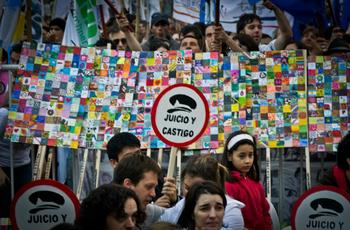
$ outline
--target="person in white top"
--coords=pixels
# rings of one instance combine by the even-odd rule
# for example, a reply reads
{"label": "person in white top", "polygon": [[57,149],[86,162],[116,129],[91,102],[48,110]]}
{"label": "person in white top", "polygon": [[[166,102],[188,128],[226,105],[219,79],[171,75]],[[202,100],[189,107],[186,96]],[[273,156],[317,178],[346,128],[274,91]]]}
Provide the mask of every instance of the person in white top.
{"label": "person in white top", "polygon": [[[190,158],[186,163],[186,165],[181,174],[182,186],[182,192],[185,197],[186,195],[190,187],[194,184],[199,182],[208,181],[212,181],[219,185],[224,190],[224,182],[226,178],[227,172],[226,168],[217,162],[217,160],[213,158],[209,155],[197,155]],[[225,209],[224,215],[223,222],[221,229],[243,229],[244,223],[242,215],[241,210],[245,205],[237,200],[233,199],[226,195],[227,205]],[[174,207],[166,209],[159,219],[162,221],[173,223],[178,223],[179,218],[184,208],[185,202],[185,198],[182,198]]]}
{"label": "person in white top", "polygon": [[264,0],[263,5],[270,10],[274,11],[279,28],[279,32],[276,39],[272,40],[269,44],[261,44],[262,34],[262,22],[259,16],[255,14],[250,13],[241,15],[237,23],[237,27],[236,32],[239,33],[243,33],[248,35],[254,39],[259,46],[259,51],[262,52],[273,50],[280,50],[284,48],[287,42],[291,39],[293,35],[291,27],[285,15],[282,10],[275,5],[269,0]]}

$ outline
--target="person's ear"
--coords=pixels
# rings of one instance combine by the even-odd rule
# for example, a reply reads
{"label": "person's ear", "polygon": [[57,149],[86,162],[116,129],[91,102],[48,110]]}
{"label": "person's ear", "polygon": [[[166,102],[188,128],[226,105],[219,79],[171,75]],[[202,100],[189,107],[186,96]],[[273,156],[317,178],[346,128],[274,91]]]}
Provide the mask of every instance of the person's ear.
{"label": "person's ear", "polygon": [[132,189],[134,188],[134,186],[132,182],[129,178],[125,178],[123,182],[123,186],[127,188]]}
{"label": "person's ear", "polygon": [[111,159],[109,160],[112,167],[115,168],[116,168],[118,163],[117,160],[113,159]]}

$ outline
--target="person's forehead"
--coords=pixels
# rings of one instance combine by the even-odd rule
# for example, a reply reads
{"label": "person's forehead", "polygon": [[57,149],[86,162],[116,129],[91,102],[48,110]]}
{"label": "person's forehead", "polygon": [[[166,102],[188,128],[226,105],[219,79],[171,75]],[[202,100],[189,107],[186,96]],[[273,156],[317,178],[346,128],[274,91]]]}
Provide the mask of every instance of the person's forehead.
{"label": "person's forehead", "polygon": [[51,25],[49,28],[51,29],[60,30],[62,29],[58,26],[56,25]]}
{"label": "person's forehead", "polygon": [[205,33],[213,33],[214,31],[214,26],[212,25],[207,27],[206,26]]}
{"label": "person's forehead", "polygon": [[181,43],[182,44],[186,42],[186,43],[195,42],[197,43],[197,39],[188,37],[186,38],[184,38]]}
{"label": "person's forehead", "polygon": [[117,38],[121,39],[119,38],[125,38],[125,34],[121,31],[117,32],[115,32],[110,34],[110,36],[114,39],[119,39]]}
{"label": "person's forehead", "polygon": [[254,20],[246,24],[246,26],[253,25],[261,25],[262,24],[259,20],[255,19]]}
{"label": "person's forehead", "polygon": [[156,172],[152,171],[147,171],[149,172],[145,172],[144,171],[143,176],[139,183],[147,184],[151,183],[155,183],[156,185],[158,178],[158,176]]}

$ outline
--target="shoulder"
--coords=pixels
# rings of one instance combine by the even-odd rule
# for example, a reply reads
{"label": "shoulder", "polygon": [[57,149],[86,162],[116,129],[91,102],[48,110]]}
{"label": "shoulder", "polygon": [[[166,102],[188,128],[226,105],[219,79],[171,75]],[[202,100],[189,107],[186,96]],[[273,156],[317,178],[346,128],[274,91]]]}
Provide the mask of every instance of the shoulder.
{"label": "shoulder", "polygon": [[239,201],[234,199],[228,195],[224,195],[226,196],[227,203],[227,207],[225,208],[230,208],[230,209],[234,208],[238,208],[240,209],[245,207],[245,204]]}
{"label": "shoulder", "polygon": [[259,44],[259,51],[262,52],[276,50],[275,45],[276,39],[272,40],[269,44]]}

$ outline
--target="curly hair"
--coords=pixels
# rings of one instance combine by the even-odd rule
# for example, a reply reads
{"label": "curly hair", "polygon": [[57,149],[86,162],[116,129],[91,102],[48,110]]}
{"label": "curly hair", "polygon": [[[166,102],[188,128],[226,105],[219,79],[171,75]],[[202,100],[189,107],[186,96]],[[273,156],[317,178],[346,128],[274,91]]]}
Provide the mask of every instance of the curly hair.
{"label": "curly hair", "polygon": [[103,185],[92,191],[81,203],[80,216],[76,221],[76,225],[83,230],[87,230],[106,229],[106,220],[108,216],[112,215],[116,217],[116,219],[123,219],[127,215],[124,211],[124,206],[127,200],[132,199],[136,201],[137,207],[137,211],[135,216],[136,222],[137,227],[145,221],[146,215],[141,206],[141,204],[135,192],[127,188],[112,183]]}

